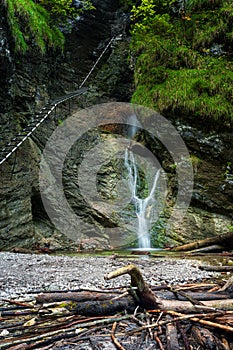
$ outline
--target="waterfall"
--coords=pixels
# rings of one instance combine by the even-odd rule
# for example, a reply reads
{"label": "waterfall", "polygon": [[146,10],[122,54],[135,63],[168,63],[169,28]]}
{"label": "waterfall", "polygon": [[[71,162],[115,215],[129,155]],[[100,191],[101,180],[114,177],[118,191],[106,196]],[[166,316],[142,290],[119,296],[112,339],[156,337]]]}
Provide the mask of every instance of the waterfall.
{"label": "waterfall", "polygon": [[150,190],[148,187],[148,194],[146,198],[140,198],[137,193],[137,187],[140,183],[140,179],[138,171],[133,152],[126,148],[125,153],[125,166],[128,172],[128,185],[130,190],[131,196],[131,200],[134,205],[137,218],[138,226],[137,230],[138,242],[138,248],[143,249],[151,249],[150,229],[151,219],[151,212],[155,203],[155,192],[160,174],[160,169],[156,170],[156,172],[153,177],[153,182]]}
{"label": "waterfall", "polygon": [[128,130],[127,134],[130,139],[133,139],[137,132],[140,130],[141,126],[140,122],[138,120],[136,115],[134,114],[133,114],[128,117]]}

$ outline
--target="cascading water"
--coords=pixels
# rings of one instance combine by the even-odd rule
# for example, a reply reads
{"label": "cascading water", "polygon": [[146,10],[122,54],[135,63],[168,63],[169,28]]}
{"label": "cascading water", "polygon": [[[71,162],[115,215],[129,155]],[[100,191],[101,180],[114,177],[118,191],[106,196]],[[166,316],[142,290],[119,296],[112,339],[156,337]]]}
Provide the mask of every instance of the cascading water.
{"label": "cascading water", "polygon": [[151,210],[156,203],[155,193],[160,175],[160,169],[157,170],[155,174],[151,189],[148,189],[149,192],[146,198],[140,198],[137,193],[137,188],[139,184],[140,179],[136,163],[135,162],[135,158],[133,152],[127,148],[125,151],[125,166],[128,172],[128,182],[133,204],[134,204],[136,214],[138,222],[137,234],[138,238],[138,247],[141,249],[150,249],[151,247],[150,229],[151,221]]}

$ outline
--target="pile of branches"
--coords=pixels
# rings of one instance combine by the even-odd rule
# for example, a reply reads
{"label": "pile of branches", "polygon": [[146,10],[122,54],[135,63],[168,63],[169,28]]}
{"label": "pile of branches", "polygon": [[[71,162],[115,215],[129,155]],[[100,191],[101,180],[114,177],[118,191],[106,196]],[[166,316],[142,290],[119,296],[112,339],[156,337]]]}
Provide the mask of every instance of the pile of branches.
{"label": "pile of branches", "polygon": [[84,290],[42,293],[35,294],[33,300],[22,299],[18,300],[4,299],[1,304],[0,325],[0,349],[20,350],[37,349],[104,349],[108,350],[115,349],[125,350],[144,349],[177,350],[208,349],[229,350],[233,348],[233,278],[229,279],[227,283],[221,288],[217,285],[204,283],[172,286],[166,285],[157,286],[152,289],[145,283],[140,271],[136,266],[131,264],[120,268],[108,274],[105,278],[110,279],[126,274],[131,275],[131,286],[127,289],[120,288],[99,290]]}

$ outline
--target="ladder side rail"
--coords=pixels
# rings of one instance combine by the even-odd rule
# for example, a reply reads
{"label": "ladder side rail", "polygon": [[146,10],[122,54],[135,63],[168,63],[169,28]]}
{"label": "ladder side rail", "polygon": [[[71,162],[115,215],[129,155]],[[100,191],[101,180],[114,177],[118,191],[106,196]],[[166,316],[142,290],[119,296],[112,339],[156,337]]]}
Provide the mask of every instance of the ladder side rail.
{"label": "ladder side rail", "polygon": [[[49,103],[50,107],[50,108],[47,113],[42,116],[37,123],[33,126],[31,130],[30,129],[30,122],[25,129],[24,129],[5,146],[0,153],[2,153],[6,152],[8,147],[13,146],[13,147],[0,161],[0,165],[10,157],[34,132],[49,116],[54,110],[57,106],[70,99],[78,96],[84,93],[89,89],[87,88],[82,88],[80,89],[75,91],[69,94],[63,96]],[[42,110],[36,115],[35,120],[41,113],[45,112],[43,111],[48,108],[48,104],[42,108]],[[22,135],[26,128],[29,128],[29,130],[25,136]],[[20,141],[15,145],[13,145],[13,143],[18,140]],[[23,136],[22,140],[20,138]]]}

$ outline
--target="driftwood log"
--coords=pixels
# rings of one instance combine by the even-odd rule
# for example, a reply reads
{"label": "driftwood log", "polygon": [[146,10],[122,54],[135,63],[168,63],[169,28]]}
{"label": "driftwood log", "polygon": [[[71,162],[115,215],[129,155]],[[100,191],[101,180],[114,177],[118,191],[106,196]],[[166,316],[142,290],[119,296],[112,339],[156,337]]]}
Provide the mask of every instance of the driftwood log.
{"label": "driftwood log", "polygon": [[161,299],[156,296],[145,282],[139,269],[139,268],[132,264],[118,269],[110,273],[106,276],[105,277],[106,280],[109,280],[125,274],[129,274],[131,277],[131,287],[129,291],[129,292],[134,298],[138,303],[138,304],[146,309],[154,308],[155,307],[160,308],[162,304],[161,303]]}
{"label": "driftwood log", "polygon": [[208,271],[223,272],[229,272],[233,271],[233,267],[232,265],[220,266],[216,265],[218,266],[210,266],[202,265],[204,266],[200,266],[198,267],[202,270]]}
{"label": "driftwood log", "polygon": [[193,242],[179,246],[172,248],[172,251],[178,252],[195,250],[196,249],[203,247],[205,247],[215,245],[220,245],[224,247],[228,250],[229,250],[229,248],[233,247],[233,232],[230,232],[216,236]]}
{"label": "driftwood log", "polygon": [[61,302],[64,314],[68,311],[72,313],[91,316],[102,315],[111,315],[124,310],[128,312],[133,312],[136,307],[139,306],[147,310],[153,309],[168,310],[173,310],[178,312],[191,313],[196,313],[205,310],[224,310],[233,311],[233,298],[232,283],[228,284],[227,288],[222,288],[220,292],[210,293],[204,292],[200,293],[179,291],[171,287],[166,291],[154,293],[144,280],[139,268],[132,264],[119,268],[108,274],[104,279],[109,280],[127,274],[131,275],[131,284],[127,295],[122,295],[111,293],[108,294],[99,292],[49,293],[39,294],[36,298],[37,303],[50,303],[40,310],[40,314],[48,312],[53,313],[53,303]]}
{"label": "driftwood log", "polygon": [[36,298],[37,303],[50,303],[62,301],[67,300],[79,302],[83,302],[91,300],[94,301],[99,301],[111,299],[116,297],[117,295],[118,294],[108,293],[94,292],[88,291],[72,292],[68,292],[44,293],[37,295]]}

